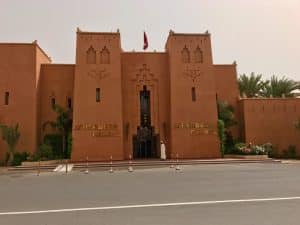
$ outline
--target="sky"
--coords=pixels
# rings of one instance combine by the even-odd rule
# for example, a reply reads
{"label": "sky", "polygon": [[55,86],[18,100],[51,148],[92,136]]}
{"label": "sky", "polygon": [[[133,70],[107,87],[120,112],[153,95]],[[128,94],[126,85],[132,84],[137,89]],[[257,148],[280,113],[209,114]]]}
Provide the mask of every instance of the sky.
{"label": "sky", "polygon": [[0,42],[31,42],[37,39],[39,44],[52,59],[54,63],[75,63],[75,40],[77,27],[84,31],[114,32],[120,30],[122,48],[126,51],[141,51],[143,44],[143,30],[147,33],[149,44],[148,51],[164,51],[165,43],[170,29],[176,32],[193,33],[203,33],[207,30],[211,33],[214,64],[230,64],[236,61],[238,66],[238,74],[254,72],[260,74],[267,78],[274,74],[300,80],[300,0],[25,0],[0,0]]}

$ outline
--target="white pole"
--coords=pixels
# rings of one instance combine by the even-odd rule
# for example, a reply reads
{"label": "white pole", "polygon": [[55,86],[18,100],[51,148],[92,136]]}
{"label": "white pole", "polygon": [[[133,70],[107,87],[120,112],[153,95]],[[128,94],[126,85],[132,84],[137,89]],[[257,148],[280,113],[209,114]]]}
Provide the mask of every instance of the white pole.
{"label": "white pole", "polygon": [[89,166],[88,163],[88,156],[86,156],[86,167],[85,174],[88,174],[89,173],[88,166]]}
{"label": "white pole", "polygon": [[175,169],[178,170],[182,169],[180,168],[179,165],[178,153],[176,153],[176,165]]}
{"label": "white pole", "polygon": [[110,168],[109,172],[111,173],[115,172],[113,170],[113,168],[112,165],[113,167],[112,163],[112,159],[113,159],[111,155],[110,158]]}
{"label": "white pole", "polygon": [[129,156],[129,163],[128,172],[133,172],[133,170],[131,158],[131,153]]}
{"label": "white pole", "polygon": [[65,162],[66,170],[65,171],[67,175],[68,172],[68,160],[66,158]]}
{"label": "white pole", "polygon": [[41,175],[40,174],[40,158],[39,160],[38,167],[37,176]]}

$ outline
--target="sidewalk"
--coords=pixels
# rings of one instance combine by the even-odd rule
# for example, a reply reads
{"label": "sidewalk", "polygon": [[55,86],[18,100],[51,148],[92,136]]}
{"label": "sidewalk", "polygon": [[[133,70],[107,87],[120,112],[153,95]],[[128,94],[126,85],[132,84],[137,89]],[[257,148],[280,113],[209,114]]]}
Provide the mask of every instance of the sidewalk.
{"label": "sidewalk", "polygon": [[5,173],[8,171],[8,167],[0,167],[0,174]]}
{"label": "sidewalk", "polygon": [[294,160],[290,159],[292,160],[281,160],[282,163],[287,164],[300,164],[300,160]]}

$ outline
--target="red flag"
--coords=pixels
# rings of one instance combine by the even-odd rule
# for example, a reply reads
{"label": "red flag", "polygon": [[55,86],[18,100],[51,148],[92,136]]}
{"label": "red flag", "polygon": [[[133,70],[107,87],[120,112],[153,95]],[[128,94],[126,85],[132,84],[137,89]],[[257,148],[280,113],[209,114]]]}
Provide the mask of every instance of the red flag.
{"label": "red flag", "polygon": [[148,47],[148,41],[147,36],[144,30],[144,43],[143,50],[146,50]]}

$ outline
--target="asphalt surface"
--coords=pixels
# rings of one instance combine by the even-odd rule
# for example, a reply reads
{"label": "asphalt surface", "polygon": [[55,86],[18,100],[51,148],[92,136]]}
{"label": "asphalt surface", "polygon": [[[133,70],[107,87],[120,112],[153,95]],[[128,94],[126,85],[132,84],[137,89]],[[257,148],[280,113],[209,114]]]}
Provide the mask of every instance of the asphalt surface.
{"label": "asphalt surface", "polygon": [[[111,225],[148,225],[152,224],[171,225],[194,224],[217,225],[252,225],[256,224],[265,225],[300,225],[300,164],[241,164],[182,166],[180,171],[169,168],[146,169],[136,170],[131,173],[123,170],[112,173],[100,171],[92,171],[88,175],[78,171],[67,174],[43,173],[39,176],[28,173],[13,173],[0,175],[0,225],[83,225],[94,225],[98,224]],[[262,199],[287,198],[297,198],[272,201]],[[170,203],[188,203],[181,205],[158,205]],[[8,215],[17,212],[22,212],[19,214]],[[189,205],[192,202],[202,203]],[[240,202],[233,202],[236,200],[243,200]],[[210,204],[201,204],[208,201]],[[56,212],[46,210],[58,210]]]}

